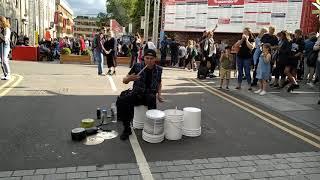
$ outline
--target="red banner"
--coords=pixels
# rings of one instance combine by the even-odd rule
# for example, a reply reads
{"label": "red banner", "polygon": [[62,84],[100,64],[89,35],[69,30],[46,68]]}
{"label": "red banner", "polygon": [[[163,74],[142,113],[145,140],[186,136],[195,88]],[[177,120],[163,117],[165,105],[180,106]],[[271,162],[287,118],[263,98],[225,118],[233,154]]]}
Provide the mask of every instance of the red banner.
{"label": "red banner", "polygon": [[60,13],[56,12],[54,14],[54,24],[58,24],[59,14]]}
{"label": "red banner", "polygon": [[208,0],[208,6],[213,6],[228,5],[244,5],[244,0]]}
{"label": "red banner", "polygon": [[111,31],[115,32],[116,33],[122,33],[123,29],[121,25],[115,20],[113,19],[110,20],[110,25]]}

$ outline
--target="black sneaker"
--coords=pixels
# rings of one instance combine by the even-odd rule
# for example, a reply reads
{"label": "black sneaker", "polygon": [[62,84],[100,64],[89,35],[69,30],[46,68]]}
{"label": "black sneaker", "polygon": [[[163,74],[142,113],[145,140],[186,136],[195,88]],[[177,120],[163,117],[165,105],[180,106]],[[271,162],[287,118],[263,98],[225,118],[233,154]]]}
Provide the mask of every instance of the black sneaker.
{"label": "black sneaker", "polygon": [[229,90],[229,87],[226,87],[226,90]]}
{"label": "black sneaker", "polygon": [[318,102],[318,105],[320,105],[320,99]]}
{"label": "black sneaker", "polygon": [[252,91],[252,87],[249,87],[248,90],[251,91]]}
{"label": "black sneaker", "polygon": [[294,85],[293,84],[289,86],[287,90],[287,92],[292,92],[294,88]]}
{"label": "black sneaker", "polygon": [[124,141],[128,139],[129,139],[129,137],[132,133],[131,129],[129,130],[125,129],[121,135],[120,134],[120,139]]}
{"label": "black sneaker", "polygon": [[278,86],[279,88],[279,84],[274,84],[273,87],[277,88]]}
{"label": "black sneaker", "polygon": [[112,75],[112,71],[110,69],[107,74],[108,75]]}

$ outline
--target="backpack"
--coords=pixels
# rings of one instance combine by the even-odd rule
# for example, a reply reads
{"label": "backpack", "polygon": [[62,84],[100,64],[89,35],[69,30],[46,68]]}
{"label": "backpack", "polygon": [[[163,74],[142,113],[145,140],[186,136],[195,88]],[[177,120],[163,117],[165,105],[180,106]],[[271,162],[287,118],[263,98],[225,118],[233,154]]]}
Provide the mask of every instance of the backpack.
{"label": "backpack", "polygon": [[10,47],[11,49],[15,48],[16,45],[18,40],[18,34],[15,32],[11,32],[10,37]]}
{"label": "backpack", "polygon": [[316,65],[316,63],[318,56],[319,51],[314,51],[314,50],[310,52],[307,57],[307,65],[310,67],[315,67]]}

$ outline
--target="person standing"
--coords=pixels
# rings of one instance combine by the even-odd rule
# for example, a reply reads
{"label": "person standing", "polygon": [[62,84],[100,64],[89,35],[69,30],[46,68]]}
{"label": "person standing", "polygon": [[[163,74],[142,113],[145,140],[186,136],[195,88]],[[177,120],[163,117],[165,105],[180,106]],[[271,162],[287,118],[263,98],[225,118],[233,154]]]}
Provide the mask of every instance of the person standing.
{"label": "person standing", "polygon": [[179,53],[178,59],[179,57],[179,64],[178,62],[179,66],[180,67],[184,67],[185,62],[186,58],[187,50],[185,46],[184,45],[184,44],[180,45],[179,46],[179,51],[178,55]]}
{"label": "person standing", "polygon": [[161,42],[160,52],[161,54],[160,64],[161,66],[165,66],[166,61],[167,51],[168,43],[167,36],[165,36],[163,40]]}
{"label": "person standing", "polygon": [[220,60],[220,89],[222,89],[224,79],[226,79],[226,89],[229,90],[229,82],[231,74],[231,69],[233,61],[233,55],[231,53],[231,48],[230,46],[226,46],[225,49],[224,53],[221,55]]}
{"label": "person standing", "polygon": [[259,94],[262,96],[266,94],[267,84],[267,80],[269,80],[271,73],[270,69],[271,69],[270,63],[271,59],[271,45],[268,43],[262,45],[262,52],[259,58],[259,60],[257,68],[257,73],[256,77],[259,81],[260,82],[259,85],[260,86],[259,90],[258,90],[253,93]]}
{"label": "person standing", "polygon": [[251,85],[251,73],[250,75],[252,56],[252,51],[254,48],[255,47],[254,38],[253,36],[250,28],[244,28],[242,37],[235,45],[239,50],[236,56],[236,59],[238,71],[238,85],[236,88],[237,90],[241,89],[242,80],[243,76],[243,68],[245,71],[246,78],[249,87],[248,90],[252,90]]}
{"label": "person standing", "polygon": [[178,44],[173,37],[171,44],[170,42],[171,59],[171,67],[175,66],[177,64],[178,60]]}
{"label": "person standing", "polygon": [[[107,65],[109,69],[107,74],[109,75],[113,75],[116,74],[116,66],[115,61],[116,51],[115,53],[116,47],[116,42],[115,38],[111,37],[111,35],[110,33],[107,37],[107,39],[104,44],[104,48],[105,48],[107,52],[106,53]],[[112,70],[113,67],[113,72]]]}
{"label": "person standing", "polygon": [[80,50],[79,55],[82,55],[82,53],[86,48],[86,44],[85,44],[83,36],[80,36],[79,42],[80,44]]}
{"label": "person standing", "polygon": [[[304,79],[306,79],[309,86],[313,86],[312,81],[313,77],[315,73],[316,63],[316,58],[312,58],[315,57],[317,55],[317,52],[315,52],[314,53],[313,48],[317,40],[316,33],[311,33],[310,32],[309,37],[306,41],[305,39],[304,57]],[[312,52],[315,55],[315,56],[312,56]]]}
{"label": "person standing", "polygon": [[138,42],[137,44],[138,39],[136,36],[130,45],[131,52],[131,56],[130,67],[131,69],[132,67],[137,61],[139,49]]}
{"label": "person standing", "polygon": [[259,33],[255,40],[255,46],[256,46],[254,51],[253,58],[254,66],[253,75],[253,79],[252,86],[256,86],[258,81],[257,77],[256,79],[257,64],[258,66],[260,56],[262,52],[261,47],[262,49],[261,43],[262,45],[261,38],[268,32],[266,28],[262,28]]}
{"label": "person standing", "polygon": [[216,52],[216,47],[213,37],[213,33],[211,30],[208,34],[208,37],[206,41],[205,42],[204,49],[207,53],[207,61],[209,61],[211,65],[210,68],[210,73],[211,73],[213,77],[215,77],[214,72],[215,69],[217,64],[215,60]]}
{"label": "person standing", "polygon": [[99,36],[97,40],[97,47],[93,50],[95,50],[96,58],[96,59],[98,63],[98,75],[103,76],[107,75],[103,72],[104,57],[104,53],[107,54],[107,52],[105,48],[104,49],[104,44],[105,40],[104,39],[104,35],[103,33],[99,33]]}
{"label": "person standing", "polygon": [[156,52],[151,49],[147,49],[144,54],[144,62],[140,63],[136,63],[125,78],[123,78],[123,83],[128,84],[129,82],[133,82],[133,89],[129,90],[123,91],[117,99],[116,104],[118,113],[117,117],[118,121],[122,121],[124,129],[120,137],[121,140],[127,140],[132,133],[130,125],[134,115],[134,106],[143,105],[147,106],[149,110],[152,109],[156,109],[157,105],[156,101],[163,102],[163,99],[161,95],[162,83],[162,67],[155,64],[156,60]]}
{"label": "person standing", "polygon": [[[320,36],[319,36],[313,48],[314,51],[318,51],[318,55],[316,65],[316,74],[318,79],[320,79]],[[320,106],[320,94],[319,94],[319,98],[318,103]],[[320,93],[320,85],[319,87],[319,91]]]}
{"label": "person standing", "polygon": [[3,16],[0,16],[0,57],[1,65],[3,73],[3,77],[1,77],[1,80],[9,80],[11,77],[11,72],[9,64],[9,60],[10,44],[10,37],[11,33],[10,28],[10,24],[8,20]]}

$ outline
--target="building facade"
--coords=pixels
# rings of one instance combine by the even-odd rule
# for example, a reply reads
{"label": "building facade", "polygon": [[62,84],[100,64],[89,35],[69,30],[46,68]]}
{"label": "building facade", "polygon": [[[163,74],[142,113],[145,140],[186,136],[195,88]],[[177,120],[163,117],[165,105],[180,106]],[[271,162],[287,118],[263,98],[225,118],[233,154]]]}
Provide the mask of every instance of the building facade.
{"label": "building facade", "polygon": [[97,32],[101,29],[97,26],[97,23],[98,19],[93,17],[83,16],[77,16],[74,20],[74,36],[76,37],[83,36],[86,38],[92,38],[96,32]]}
{"label": "building facade", "polygon": [[11,26],[11,30],[21,35],[22,34],[27,36],[30,40],[30,45],[36,45],[39,40],[43,38],[46,30],[53,31],[53,24],[55,8],[55,0],[0,0],[0,15],[7,17],[10,21]]}
{"label": "building facade", "polygon": [[54,15],[54,19],[55,29],[54,36],[58,38],[67,36],[68,37],[73,37],[73,24],[74,26],[73,19],[73,11],[69,3],[65,0],[56,0],[56,10]]}

